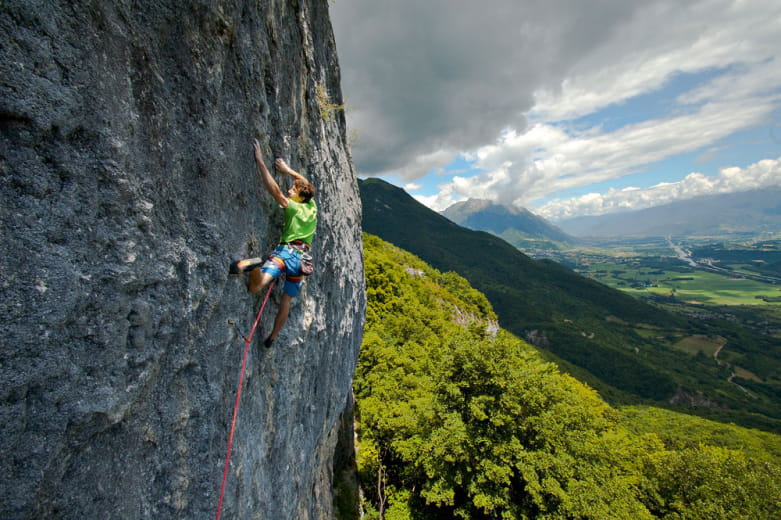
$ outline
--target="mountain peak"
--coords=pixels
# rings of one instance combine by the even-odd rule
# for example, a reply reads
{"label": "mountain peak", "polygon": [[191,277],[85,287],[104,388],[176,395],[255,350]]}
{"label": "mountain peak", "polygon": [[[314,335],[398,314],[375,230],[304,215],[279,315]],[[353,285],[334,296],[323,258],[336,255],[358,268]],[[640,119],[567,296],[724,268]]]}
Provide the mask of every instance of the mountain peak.
{"label": "mountain peak", "polygon": [[534,214],[529,210],[484,199],[469,199],[454,204],[441,213],[446,217],[459,225],[472,229],[489,232],[503,238],[517,247],[523,248],[529,245],[530,240],[539,245],[540,241],[553,242],[571,242],[572,238],[558,228],[541,217]]}

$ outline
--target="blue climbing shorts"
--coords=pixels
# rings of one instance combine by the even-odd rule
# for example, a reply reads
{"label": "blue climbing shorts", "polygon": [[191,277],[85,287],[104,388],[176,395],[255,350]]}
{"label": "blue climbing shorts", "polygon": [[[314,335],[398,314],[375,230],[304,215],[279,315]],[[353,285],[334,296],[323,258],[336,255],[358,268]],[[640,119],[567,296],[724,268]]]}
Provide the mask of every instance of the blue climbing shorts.
{"label": "blue climbing shorts", "polygon": [[301,289],[304,277],[300,271],[301,252],[292,246],[284,245],[279,245],[262,266],[261,271],[269,274],[273,276],[275,280],[281,275],[285,274],[284,292],[293,298],[298,295]]}

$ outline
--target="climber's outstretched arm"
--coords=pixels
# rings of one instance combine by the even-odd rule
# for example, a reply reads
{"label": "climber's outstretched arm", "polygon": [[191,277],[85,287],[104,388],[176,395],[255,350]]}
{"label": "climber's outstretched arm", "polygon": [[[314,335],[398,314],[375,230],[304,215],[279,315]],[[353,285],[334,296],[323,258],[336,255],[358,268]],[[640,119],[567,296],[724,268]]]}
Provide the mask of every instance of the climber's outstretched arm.
{"label": "climber's outstretched arm", "polygon": [[258,168],[258,172],[264,185],[271,196],[283,207],[287,207],[288,203],[288,200],[264,164],[259,142],[255,139],[253,143],[255,159]]}

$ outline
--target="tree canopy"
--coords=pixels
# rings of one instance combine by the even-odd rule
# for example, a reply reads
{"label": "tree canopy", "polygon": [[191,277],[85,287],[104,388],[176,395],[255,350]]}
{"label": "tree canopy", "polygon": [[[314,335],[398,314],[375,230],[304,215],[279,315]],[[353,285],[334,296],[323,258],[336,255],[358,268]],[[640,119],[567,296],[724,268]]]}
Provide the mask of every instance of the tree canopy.
{"label": "tree canopy", "polygon": [[[654,519],[770,518],[781,513],[781,472],[772,452],[757,456],[737,447],[710,445],[694,438],[688,443],[652,432],[655,422],[645,417],[642,427],[632,428],[633,417],[609,406],[591,389],[542,359],[534,348],[497,326],[496,316],[486,298],[458,275],[436,271],[417,258],[373,236],[364,235],[364,246],[368,304],[366,329],[354,384],[359,438],[358,458],[367,518],[401,519]],[[692,438],[699,430],[693,427],[685,432]],[[669,429],[669,421],[657,422]]]}

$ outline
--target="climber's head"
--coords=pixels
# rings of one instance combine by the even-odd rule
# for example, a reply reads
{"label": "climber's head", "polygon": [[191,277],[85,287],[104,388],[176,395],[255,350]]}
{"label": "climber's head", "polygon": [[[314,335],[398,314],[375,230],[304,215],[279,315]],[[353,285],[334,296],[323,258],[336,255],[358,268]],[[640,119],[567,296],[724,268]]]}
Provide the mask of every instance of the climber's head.
{"label": "climber's head", "polygon": [[315,191],[314,186],[308,181],[301,179],[295,179],[293,186],[288,193],[291,199],[298,199],[299,202],[306,203],[313,198]]}

